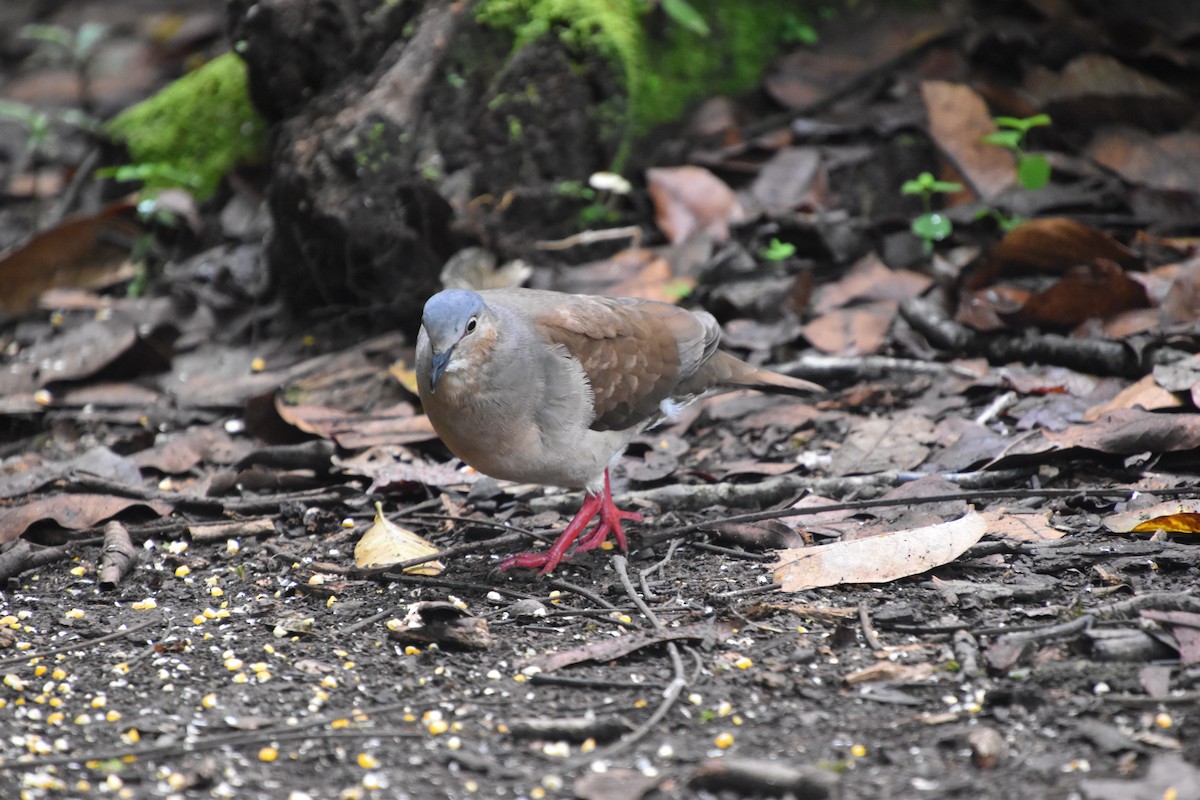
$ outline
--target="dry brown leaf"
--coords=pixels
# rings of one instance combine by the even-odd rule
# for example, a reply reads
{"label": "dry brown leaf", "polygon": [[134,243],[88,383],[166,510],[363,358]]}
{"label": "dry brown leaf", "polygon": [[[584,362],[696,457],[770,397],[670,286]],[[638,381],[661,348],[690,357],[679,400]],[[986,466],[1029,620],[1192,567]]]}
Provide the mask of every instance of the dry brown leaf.
{"label": "dry brown leaf", "polygon": [[[389,521],[385,516],[380,502],[375,503],[376,514],[373,523],[356,545],[354,553],[355,565],[360,568],[386,567],[408,560],[437,554],[439,550],[435,545],[409,530]],[[444,564],[435,560],[424,564],[407,567],[402,570],[408,574],[437,575],[445,569]]]}
{"label": "dry brown leaf", "polygon": [[34,523],[52,520],[64,529],[79,530],[92,527],[132,507],[148,508],[160,517],[172,512],[174,506],[160,501],[150,501],[107,495],[79,493],[66,493],[42,498],[23,504],[0,509],[0,544],[18,538]]}
{"label": "dry brown leaf", "polygon": [[436,439],[437,435],[425,415],[415,414],[413,405],[404,401],[374,412],[357,413],[329,407],[305,405],[287,405],[281,395],[275,398],[275,408],[281,419],[300,430],[330,439],[345,449],[359,449],[382,444],[409,444]]}
{"label": "dry brown leaf", "polygon": [[1092,318],[1103,317],[1132,309],[1149,307],[1149,301],[1143,285],[1126,275],[1116,263],[1100,258],[1090,265],[1082,265],[1071,269],[1058,281],[1046,290],[1030,295],[1018,311],[999,315],[1010,324],[1052,327],[1071,327]]}
{"label": "dry brown leaf", "polygon": [[1119,455],[1130,455],[1145,452],[1157,453],[1187,451],[1200,447],[1200,413],[1161,414],[1137,409],[1116,409],[1091,423],[1072,426],[1062,431],[1041,431],[1042,435],[1060,448],[1079,447]]}
{"label": "dry brown leaf", "polygon": [[1177,129],[1196,112],[1195,102],[1153,77],[1130,68],[1111,56],[1088,52],[1072,60],[1057,74],[1042,67],[1035,67],[1027,73],[1025,88],[1042,110],[1053,118],[1056,126],[1090,128],[1104,123],[1137,120],[1141,126],[1157,130]]}
{"label": "dry brown leaf", "polygon": [[779,561],[773,568],[776,581],[782,584],[783,591],[792,592],[814,588],[856,583],[884,583],[925,572],[932,568],[952,562],[987,533],[987,522],[978,514],[972,512],[956,520],[916,529],[900,531],[871,538],[805,548],[778,551]]}
{"label": "dry brown leaf", "polygon": [[1046,514],[1042,513],[1010,512],[1003,510],[989,510],[979,514],[987,523],[988,532],[993,536],[1013,542],[1044,541],[1062,538],[1066,533],[1051,526]]}
{"label": "dry brown leaf", "polygon": [[742,221],[744,214],[735,194],[730,187],[708,170],[698,166],[686,165],[678,167],[648,169],[646,173],[647,184],[656,208],[656,221],[660,229],[673,244],[678,244],[703,231],[708,233],[718,242],[728,238],[730,224]]}
{"label": "dry brown leaf", "polygon": [[893,301],[879,301],[872,303],[831,311],[804,326],[803,331],[806,338],[816,347],[826,353],[851,356],[877,353],[886,341],[886,336],[898,313],[898,304]]}
{"label": "dry brown leaf", "polygon": [[1144,131],[1133,129],[1109,130],[1097,134],[1088,147],[1087,155],[1117,173],[1128,182],[1162,190],[1195,193],[1200,185],[1200,132],[1183,131],[1155,137]]}
{"label": "dry brown leaf", "polygon": [[829,468],[836,475],[867,474],[894,469],[913,469],[922,463],[928,455],[928,446],[937,434],[933,424],[926,416],[914,413],[905,413],[893,417],[854,419],[842,445],[835,453]]}
{"label": "dry brown leaf", "polygon": [[984,142],[984,137],[997,130],[993,117],[982,97],[967,85],[940,81],[924,81],[921,85],[921,93],[930,124],[930,133],[939,147],[973,188],[986,200],[1002,192],[1014,184],[1016,176],[1014,157],[1008,151]]}
{"label": "dry brown leaf", "polygon": [[90,288],[110,284],[114,281],[132,277],[133,271],[127,260],[130,246],[140,231],[140,227],[126,216],[137,205],[128,199],[110,204],[98,212],[69,218],[54,228],[34,235],[30,240],[0,255],[0,310],[13,316],[34,310],[41,292],[58,287]]}
{"label": "dry brown leaf", "polygon": [[923,294],[932,283],[933,278],[913,271],[900,269],[894,270],[887,267],[876,253],[872,252],[857,261],[840,280],[823,286],[816,290],[812,306],[817,313],[824,313],[850,304],[855,301],[891,300],[899,302]]}
{"label": "dry brown leaf", "polygon": [[1183,403],[1176,395],[1160,386],[1152,373],[1130,385],[1109,401],[1089,408],[1082,417],[1086,421],[1095,421],[1106,413],[1119,408],[1139,408],[1151,410],[1180,407]]}
{"label": "dry brown leaf", "polygon": [[989,249],[988,256],[995,261],[1022,266],[1039,272],[1060,273],[1078,265],[1091,263],[1099,259],[1106,259],[1124,267],[1137,266],[1141,261],[1131,250],[1097,229],[1072,219],[1060,217],[1047,217],[1028,221],[1007,233],[1004,238]]}

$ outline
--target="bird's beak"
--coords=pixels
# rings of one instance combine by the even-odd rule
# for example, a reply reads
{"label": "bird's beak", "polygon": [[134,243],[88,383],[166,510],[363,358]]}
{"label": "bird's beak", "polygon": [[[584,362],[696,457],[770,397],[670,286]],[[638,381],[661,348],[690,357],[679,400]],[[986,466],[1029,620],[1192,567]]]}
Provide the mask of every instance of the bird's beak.
{"label": "bird's beak", "polygon": [[452,354],[454,350],[454,345],[441,352],[441,353],[433,353],[430,383],[430,389],[431,393],[435,392],[438,384],[450,360]]}

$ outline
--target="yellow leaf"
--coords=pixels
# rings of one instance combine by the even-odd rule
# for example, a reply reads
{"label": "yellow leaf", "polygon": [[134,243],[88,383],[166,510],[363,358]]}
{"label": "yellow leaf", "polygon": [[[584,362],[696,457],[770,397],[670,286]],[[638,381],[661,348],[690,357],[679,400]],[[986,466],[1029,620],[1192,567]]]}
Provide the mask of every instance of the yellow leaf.
{"label": "yellow leaf", "polygon": [[1131,532],[1138,533],[1153,533],[1161,530],[1170,533],[1200,533],[1200,513],[1180,513],[1152,518],[1133,527]]}
{"label": "yellow leaf", "polygon": [[[413,532],[388,521],[383,513],[381,503],[376,502],[376,513],[373,523],[355,547],[355,565],[361,568],[384,567],[412,559],[433,555],[439,552],[436,546]],[[441,561],[432,561],[424,564],[403,568],[406,573],[424,575],[438,575],[445,569]]]}

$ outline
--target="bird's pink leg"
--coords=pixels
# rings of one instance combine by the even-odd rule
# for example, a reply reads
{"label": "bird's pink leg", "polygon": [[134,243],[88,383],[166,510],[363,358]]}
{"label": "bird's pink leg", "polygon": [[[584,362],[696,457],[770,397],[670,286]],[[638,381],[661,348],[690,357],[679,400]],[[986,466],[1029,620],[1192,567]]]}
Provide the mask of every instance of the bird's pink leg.
{"label": "bird's pink leg", "polygon": [[[538,569],[543,576],[555,569],[575,541],[580,540],[575,550],[582,552],[599,547],[611,532],[622,550],[627,550],[627,541],[621,526],[623,520],[642,521],[640,513],[624,511],[616,507],[612,499],[609,476],[606,468],[604,475],[604,488],[601,494],[586,493],[583,504],[567,527],[547,551],[522,553],[508,557],[500,565],[501,571],[516,567]],[[580,539],[585,528],[597,515],[600,519],[598,526]]]}

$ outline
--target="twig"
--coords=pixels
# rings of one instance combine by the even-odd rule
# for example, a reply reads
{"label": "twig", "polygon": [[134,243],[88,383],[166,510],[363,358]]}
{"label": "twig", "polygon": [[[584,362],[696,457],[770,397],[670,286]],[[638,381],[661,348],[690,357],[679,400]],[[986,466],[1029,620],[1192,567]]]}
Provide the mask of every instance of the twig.
{"label": "twig", "polygon": [[611,610],[615,610],[616,606],[601,597],[590,590],[585,588],[558,578],[554,578],[549,581],[549,586],[578,595],[590,601],[599,607]]}
{"label": "twig", "polygon": [[1017,403],[1018,399],[1016,392],[1009,391],[1000,395],[996,398],[975,418],[974,423],[981,425],[986,425],[1006,411]]}
{"label": "twig", "polygon": [[818,381],[834,378],[849,382],[872,380],[900,373],[938,375],[949,373],[964,378],[975,379],[979,377],[976,373],[957,364],[878,356],[844,357],[813,354],[793,361],[772,365],[771,370],[792,376]]}
{"label": "twig", "polygon": [[[716,504],[731,507],[763,507],[785,501],[804,491],[826,496],[843,496],[865,490],[883,491],[896,485],[930,477],[939,477],[967,488],[978,488],[1022,480],[1035,473],[1029,469],[985,470],[970,472],[926,473],[907,471],[888,471],[869,475],[832,478],[812,478],[796,475],[780,475],[755,483],[723,483],[692,485],[673,485],[645,491],[625,493],[615,498],[619,506],[654,504],[661,508],[682,511],[704,510]],[[580,501],[578,494],[564,494],[534,499],[529,504],[534,511],[554,510],[562,511],[577,507]]]}
{"label": "twig", "polygon": [[864,639],[872,651],[879,651],[884,650],[884,646],[872,624],[868,607],[865,600],[859,603],[857,612]]}
{"label": "twig", "polygon": [[27,540],[22,538],[10,542],[0,550],[0,583],[24,572],[60,560],[66,556],[66,549],[62,547],[36,547]]}
{"label": "twig", "polygon": [[629,576],[627,566],[627,558],[621,554],[613,556],[612,563],[627,594],[633,602],[647,619],[655,630],[663,630],[663,624],[654,612],[637,592]]}
{"label": "twig", "polygon": [[[567,760],[568,768],[575,768],[602,758],[607,758],[627,749],[649,734],[677,702],[687,684],[683,662],[678,648],[674,642],[667,642],[667,650],[673,664],[673,678],[663,693],[663,700],[653,714],[633,731],[616,742],[599,750]],[[614,566],[627,592],[642,612],[658,631],[662,629],[662,624],[654,613],[636,593],[628,574],[626,558],[621,554],[613,557]]]}
{"label": "twig", "polygon": [[628,226],[599,230],[588,230],[557,240],[544,240],[535,242],[534,248],[545,251],[555,251],[568,249],[580,245],[587,245],[598,242],[627,238],[631,240],[631,245],[635,247],[640,243],[642,236],[642,230],[640,226]]}
{"label": "twig", "polygon": [[126,637],[150,627],[161,624],[161,620],[153,619],[124,630],[120,630],[88,640],[79,641],[52,649],[35,652],[27,652],[15,658],[0,660],[0,667],[27,663],[35,659],[42,659],[62,653],[87,649],[114,640]]}
{"label": "twig", "polygon": [[900,315],[934,346],[950,352],[984,357],[996,365],[1016,361],[1061,366],[1087,373],[1136,378],[1148,373],[1154,365],[1175,361],[1191,355],[1170,347],[1150,348],[1140,352],[1124,341],[1070,337],[1057,334],[1028,332],[1006,336],[979,333],[949,318],[944,308],[938,303],[926,298],[919,297],[906,299],[900,306]]}
{"label": "twig", "polygon": [[[696,530],[705,530],[717,525],[794,517],[839,511],[960,501],[971,502],[1004,499],[1077,497],[1081,498],[1130,499],[1141,490],[1134,488],[1078,488],[1066,489],[1022,489],[980,490],[920,497],[884,498],[851,501],[805,508],[789,508],[743,514],[698,522],[644,535],[643,542],[648,545]],[[1154,495],[1162,497],[1200,495],[1199,487],[1172,487],[1152,490]]]}

